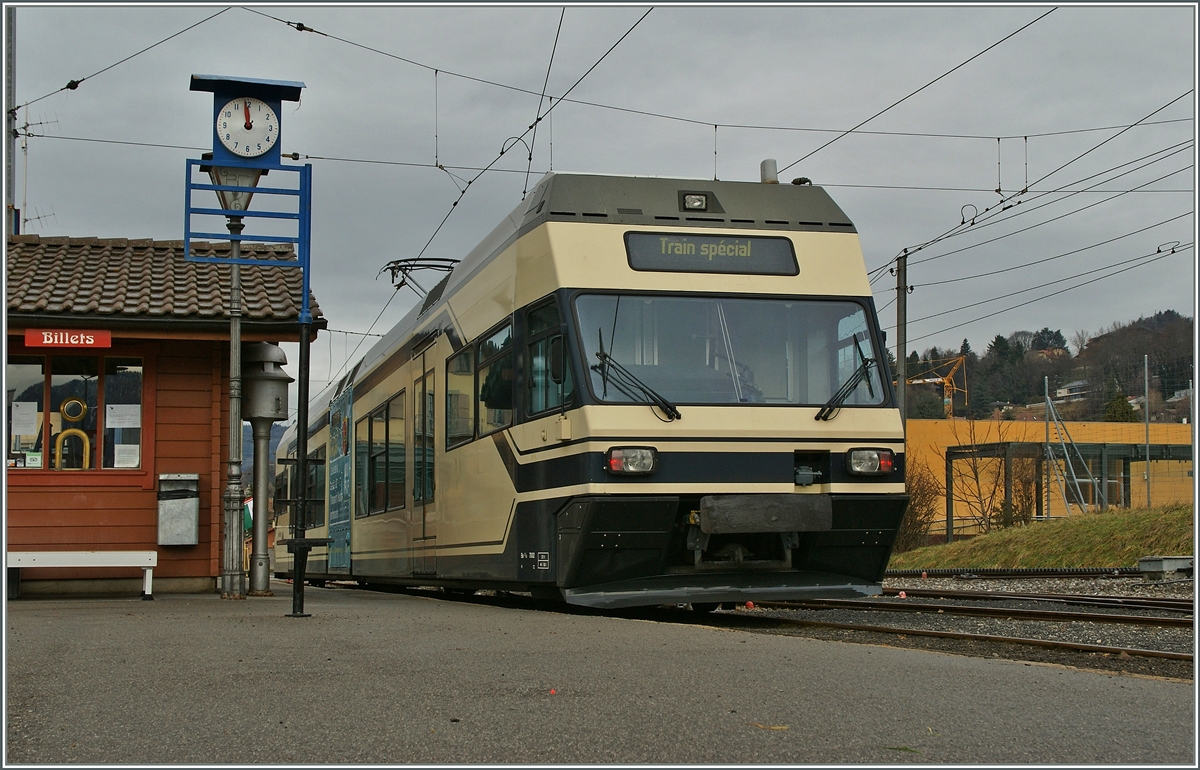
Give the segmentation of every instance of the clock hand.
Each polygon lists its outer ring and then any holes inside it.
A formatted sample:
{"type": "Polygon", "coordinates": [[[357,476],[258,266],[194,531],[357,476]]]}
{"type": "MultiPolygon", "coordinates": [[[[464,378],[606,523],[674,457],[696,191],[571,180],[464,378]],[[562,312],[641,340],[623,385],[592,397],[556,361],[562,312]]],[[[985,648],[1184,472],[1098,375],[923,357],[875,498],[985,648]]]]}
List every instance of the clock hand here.
{"type": "Polygon", "coordinates": [[[248,101],[244,101],[243,104],[244,105],[245,123],[244,128],[248,131],[252,129],[253,125],[251,119],[249,106],[248,101]]]}

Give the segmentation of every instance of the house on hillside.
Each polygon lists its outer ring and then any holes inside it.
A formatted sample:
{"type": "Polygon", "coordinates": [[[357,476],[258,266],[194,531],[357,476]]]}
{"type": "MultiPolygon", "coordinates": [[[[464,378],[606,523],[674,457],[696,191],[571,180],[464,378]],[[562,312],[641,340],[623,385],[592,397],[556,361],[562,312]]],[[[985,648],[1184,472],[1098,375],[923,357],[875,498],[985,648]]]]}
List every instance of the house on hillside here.
{"type": "MultiPolygon", "coordinates": [[[[155,592],[214,591],[221,567],[222,497],[227,478],[229,418],[229,267],[185,261],[182,241],[48,237],[21,235],[8,237],[6,253],[7,359],[6,363],[7,465],[6,530],[9,551],[158,551],[155,592]],[[194,526],[165,540],[159,530],[159,499],[164,494],[199,501],[194,526]]],[[[302,278],[298,268],[242,266],[242,339],[246,342],[298,341],[302,278]]],[[[142,580],[140,569],[40,569],[21,569],[24,593],[137,592],[142,580]]],[[[242,244],[243,257],[291,260],[291,245],[242,244]]],[[[191,242],[196,255],[229,257],[229,243],[191,242]]],[[[328,325],[314,299],[310,300],[314,334],[328,325]]]]}
{"type": "Polygon", "coordinates": [[[1090,391],[1088,381],[1086,380],[1078,380],[1066,384],[1055,390],[1055,398],[1067,402],[1081,401],[1086,399],[1090,391]]]}

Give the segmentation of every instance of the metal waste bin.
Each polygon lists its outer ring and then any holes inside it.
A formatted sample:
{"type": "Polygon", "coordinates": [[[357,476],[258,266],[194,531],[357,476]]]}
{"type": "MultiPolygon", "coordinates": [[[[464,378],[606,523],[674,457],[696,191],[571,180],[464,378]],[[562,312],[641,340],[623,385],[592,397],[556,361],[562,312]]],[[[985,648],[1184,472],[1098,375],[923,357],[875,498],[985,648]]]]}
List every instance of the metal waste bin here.
{"type": "Polygon", "coordinates": [[[158,535],[157,544],[162,545],[197,545],[199,541],[199,474],[159,474],[158,479],[158,535]]]}

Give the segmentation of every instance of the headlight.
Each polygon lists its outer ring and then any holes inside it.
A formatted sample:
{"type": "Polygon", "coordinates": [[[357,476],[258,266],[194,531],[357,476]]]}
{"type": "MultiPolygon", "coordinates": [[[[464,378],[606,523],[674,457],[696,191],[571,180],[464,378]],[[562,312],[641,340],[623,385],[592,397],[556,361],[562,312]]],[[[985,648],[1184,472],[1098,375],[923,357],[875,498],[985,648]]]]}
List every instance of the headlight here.
{"type": "Polygon", "coordinates": [[[606,452],[605,463],[606,470],[615,474],[647,474],[652,473],[656,470],[657,464],[656,449],[649,447],[613,447],[606,452]]]}
{"type": "Polygon", "coordinates": [[[861,475],[885,475],[891,473],[894,468],[894,453],[888,449],[867,449],[852,449],[846,453],[846,468],[849,473],[861,475]]]}
{"type": "Polygon", "coordinates": [[[706,195],[698,194],[684,194],[684,205],[687,210],[693,210],[706,211],[708,206],[706,195]]]}

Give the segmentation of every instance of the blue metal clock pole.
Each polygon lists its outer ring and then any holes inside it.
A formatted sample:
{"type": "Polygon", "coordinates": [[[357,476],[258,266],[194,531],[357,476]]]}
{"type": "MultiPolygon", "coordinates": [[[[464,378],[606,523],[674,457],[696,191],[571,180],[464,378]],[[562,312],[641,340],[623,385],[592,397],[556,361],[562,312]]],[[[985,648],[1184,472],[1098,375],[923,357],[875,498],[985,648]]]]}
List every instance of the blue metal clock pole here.
{"type": "Polygon", "coordinates": [[[227,483],[224,496],[225,523],[224,553],[221,592],[222,599],[245,599],[247,594],[246,573],[243,566],[244,533],[243,529],[241,469],[242,461],[241,374],[241,293],[240,266],[236,260],[240,259],[240,236],[244,228],[242,218],[230,216],[227,225],[231,235],[230,296],[230,337],[229,404],[230,433],[227,483]]]}
{"type": "MultiPolygon", "coordinates": [[[[294,616],[303,616],[302,586],[308,549],[329,539],[306,539],[308,362],[311,316],[309,310],[309,257],[311,202],[311,166],[282,166],[279,142],[282,134],[280,106],[283,101],[298,101],[304,84],[297,82],[193,74],[189,90],[213,92],[213,153],[203,159],[209,161],[212,184],[196,184],[192,173],[204,161],[188,160],[185,205],[184,252],[187,261],[227,263],[231,267],[230,334],[230,427],[228,473],[224,502],[225,534],[220,590],[223,598],[247,598],[247,576],[243,564],[244,543],[241,478],[242,441],[241,310],[240,264],[271,268],[299,268],[303,276],[300,321],[300,364],[297,477],[298,494],[293,512],[294,534],[287,546],[294,555],[294,616]],[[193,217],[226,216],[232,249],[230,259],[192,255],[190,243],[193,237],[213,238],[222,236],[193,229],[193,217]],[[267,242],[296,244],[296,260],[242,258],[240,244],[247,237],[267,242]],[[297,222],[297,235],[244,235],[243,217],[297,222]],[[300,200],[298,213],[279,208],[249,210],[249,201],[256,192],[271,199],[296,197],[300,200]],[[300,174],[299,189],[284,187],[257,188],[259,178],[270,170],[300,174]],[[215,190],[222,205],[218,210],[195,205],[193,190],[215,190]]],[[[265,537],[255,539],[254,551],[260,558],[265,551],[265,537]]],[[[254,595],[270,595],[260,584],[254,595]]],[[[255,576],[261,584],[265,578],[260,569],[255,576]]],[[[265,516],[265,504],[258,515],[265,516]]]]}

